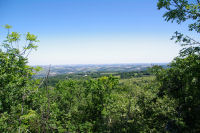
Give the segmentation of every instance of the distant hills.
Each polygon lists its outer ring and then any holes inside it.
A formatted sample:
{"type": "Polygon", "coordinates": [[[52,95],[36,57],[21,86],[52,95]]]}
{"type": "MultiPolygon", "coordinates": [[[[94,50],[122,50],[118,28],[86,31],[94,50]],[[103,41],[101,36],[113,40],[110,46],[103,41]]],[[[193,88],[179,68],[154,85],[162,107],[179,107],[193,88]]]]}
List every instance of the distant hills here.
{"type": "MultiPolygon", "coordinates": [[[[91,64],[69,65],[52,65],[50,71],[50,76],[53,76],[63,74],[81,73],[82,72],[123,72],[138,71],[142,71],[147,69],[148,68],[152,67],[154,65],[160,65],[166,68],[168,63],[138,63],[136,64],[91,64]]],[[[37,77],[41,77],[45,76],[49,68],[49,66],[47,65],[39,66],[43,68],[43,70],[37,73],[36,76],[37,77]]]]}

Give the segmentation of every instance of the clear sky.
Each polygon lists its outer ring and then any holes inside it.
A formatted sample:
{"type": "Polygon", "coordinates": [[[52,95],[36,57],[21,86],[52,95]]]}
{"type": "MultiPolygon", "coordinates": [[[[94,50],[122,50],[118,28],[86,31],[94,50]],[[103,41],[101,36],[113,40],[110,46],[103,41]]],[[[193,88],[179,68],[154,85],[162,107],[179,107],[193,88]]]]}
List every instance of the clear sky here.
{"type": "MultiPolygon", "coordinates": [[[[188,32],[184,25],[179,25],[165,22],[162,16],[164,12],[157,10],[156,4],[157,0],[0,0],[0,25],[8,24],[13,26],[12,30],[22,33],[30,32],[37,35],[40,41],[39,46],[37,51],[32,53],[28,60],[31,65],[62,64],[100,64],[104,63],[108,64],[117,63],[158,63],[169,62],[177,55],[180,48],[177,44],[170,40],[171,35],[176,31],[188,32]]],[[[4,34],[6,31],[2,28],[0,28],[0,34],[4,34]]],[[[1,42],[4,37],[1,36],[1,42]]]]}

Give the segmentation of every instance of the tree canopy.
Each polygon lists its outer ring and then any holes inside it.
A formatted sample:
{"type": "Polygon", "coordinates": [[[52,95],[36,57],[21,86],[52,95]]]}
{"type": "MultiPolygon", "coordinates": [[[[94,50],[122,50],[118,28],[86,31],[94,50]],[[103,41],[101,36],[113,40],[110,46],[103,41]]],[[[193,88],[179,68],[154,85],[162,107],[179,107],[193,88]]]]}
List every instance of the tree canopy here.
{"type": "MultiPolygon", "coordinates": [[[[176,32],[172,39],[176,39],[175,42],[177,43],[181,43],[182,49],[179,56],[174,59],[167,69],[159,69],[156,74],[157,80],[161,84],[160,89],[159,95],[164,96],[166,95],[176,100],[178,104],[176,109],[179,114],[177,118],[182,118],[184,123],[180,125],[174,123],[170,125],[176,125],[177,129],[176,132],[200,132],[200,114],[198,113],[200,110],[200,81],[199,83],[200,77],[200,43],[188,36],[184,36],[182,33],[176,32]]],[[[163,16],[167,22],[168,21],[175,22],[179,24],[188,20],[189,24],[188,26],[190,31],[194,31],[198,33],[200,32],[200,3],[198,0],[194,1],[180,0],[159,0],[158,5],[158,9],[162,9],[162,8],[166,9],[166,13],[163,16]]]]}

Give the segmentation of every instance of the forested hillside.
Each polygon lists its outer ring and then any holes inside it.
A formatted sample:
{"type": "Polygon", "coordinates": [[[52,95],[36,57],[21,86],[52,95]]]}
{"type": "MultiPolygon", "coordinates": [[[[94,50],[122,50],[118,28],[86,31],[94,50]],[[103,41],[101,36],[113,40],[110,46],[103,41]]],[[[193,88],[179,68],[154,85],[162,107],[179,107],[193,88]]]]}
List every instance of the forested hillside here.
{"type": "MultiPolygon", "coordinates": [[[[59,75],[55,77],[50,77],[51,67],[50,65],[45,77],[41,78],[34,78],[35,73],[41,70],[39,67],[32,67],[28,65],[28,57],[31,52],[36,49],[39,42],[36,36],[28,32],[25,36],[24,42],[21,34],[17,32],[12,32],[11,25],[4,25],[7,32],[5,39],[0,47],[0,132],[5,133],[23,133],[27,132],[36,133],[87,133],[91,132],[102,133],[180,133],[196,133],[200,132],[200,65],[200,43],[193,39],[178,32],[171,38],[183,46],[178,56],[174,58],[168,66],[164,68],[156,65],[147,70],[140,71],[105,73],[92,72],[90,73],[79,73],[68,75],[59,75]]],[[[158,0],[158,9],[164,8],[166,12],[164,15],[165,20],[175,22],[179,24],[190,19],[189,29],[199,34],[200,30],[199,18],[200,16],[200,1],[190,2],[184,0],[158,0]]]]}
{"type": "MultiPolygon", "coordinates": [[[[71,65],[55,65],[51,66],[51,69],[50,76],[63,75],[67,74],[68,75],[74,74],[75,72],[76,76],[78,72],[80,76],[81,75],[87,74],[85,75],[92,73],[96,75],[102,74],[104,73],[108,74],[107,73],[113,74],[121,72],[121,73],[126,72],[140,71],[144,71],[153,66],[154,65],[159,65],[165,68],[167,67],[167,63],[136,63],[130,64],[130,63],[128,64],[93,64],[71,65]]],[[[47,65],[42,65],[44,66],[39,66],[43,69],[37,73],[34,77],[44,77],[46,74],[49,68],[49,66],[47,65]]],[[[33,67],[35,67],[34,65],[33,67]]]]}

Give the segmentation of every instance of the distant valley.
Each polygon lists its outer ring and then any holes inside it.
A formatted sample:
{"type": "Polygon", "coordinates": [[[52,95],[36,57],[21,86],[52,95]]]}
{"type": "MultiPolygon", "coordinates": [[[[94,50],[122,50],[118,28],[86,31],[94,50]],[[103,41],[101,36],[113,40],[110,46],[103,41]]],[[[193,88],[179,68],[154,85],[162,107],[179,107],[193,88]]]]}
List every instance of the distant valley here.
{"type": "MultiPolygon", "coordinates": [[[[153,66],[154,65],[160,65],[164,67],[167,67],[167,63],[140,63],[136,64],[90,64],[82,65],[84,64],[76,65],[52,65],[50,68],[50,76],[54,76],[64,74],[84,73],[91,72],[107,72],[105,73],[112,72],[110,73],[117,72],[124,72],[139,71],[143,71],[153,66]]],[[[36,75],[36,77],[44,77],[49,69],[49,66],[47,65],[43,65],[45,66],[40,66],[42,69],[42,71],[38,72],[36,75]]]]}

